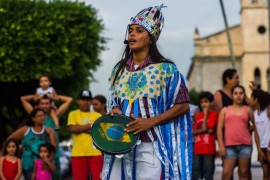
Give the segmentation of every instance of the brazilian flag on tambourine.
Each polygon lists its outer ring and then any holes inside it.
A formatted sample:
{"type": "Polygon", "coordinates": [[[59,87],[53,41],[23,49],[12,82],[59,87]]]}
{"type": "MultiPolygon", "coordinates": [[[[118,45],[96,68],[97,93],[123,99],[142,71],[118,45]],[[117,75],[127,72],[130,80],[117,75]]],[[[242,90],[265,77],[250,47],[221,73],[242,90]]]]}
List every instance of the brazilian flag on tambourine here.
{"type": "Polygon", "coordinates": [[[124,131],[125,127],[124,126],[120,124],[110,123],[102,123],[104,122],[100,123],[100,127],[101,127],[103,132],[102,132],[101,136],[104,135],[108,141],[114,141],[126,143],[130,143],[131,141],[131,140],[127,132],[124,131]]]}

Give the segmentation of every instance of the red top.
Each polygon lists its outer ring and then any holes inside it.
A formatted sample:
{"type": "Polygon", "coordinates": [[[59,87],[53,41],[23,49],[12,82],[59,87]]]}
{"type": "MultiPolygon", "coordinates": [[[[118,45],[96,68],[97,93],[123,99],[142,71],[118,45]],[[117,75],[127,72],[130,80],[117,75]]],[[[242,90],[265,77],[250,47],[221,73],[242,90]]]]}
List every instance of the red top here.
{"type": "MultiPolygon", "coordinates": [[[[194,154],[197,155],[202,154],[206,154],[215,155],[216,151],[215,146],[216,133],[215,132],[210,134],[206,133],[196,135],[194,145],[194,154]]],[[[208,128],[213,129],[215,129],[216,128],[218,115],[215,111],[211,110],[208,114],[207,120],[207,124],[208,128]]],[[[193,126],[193,130],[197,130],[202,128],[202,125],[204,117],[204,113],[203,112],[199,112],[195,118],[195,122],[193,126]]]]}
{"type": "Polygon", "coordinates": [[[14,161],[16,162],[11,162],[6,159],[6,158],[4,158],[3,163],[3,173],[4,177],[8,180],[14,180],[18,172],[18,160],[14,161]]]}
{"type": "Polygon", "coordinates": [[[226,109],[225,119],[224,126],[225,124],[224,142],[225,146],[244,145],[251,145],[252,143],[251,134],[249,131],[249,118],[247,108],[247,106],[243,106],[243,110],[241,114],[233,114],[231,111],[231,106],[228,106],[226,109]]]}

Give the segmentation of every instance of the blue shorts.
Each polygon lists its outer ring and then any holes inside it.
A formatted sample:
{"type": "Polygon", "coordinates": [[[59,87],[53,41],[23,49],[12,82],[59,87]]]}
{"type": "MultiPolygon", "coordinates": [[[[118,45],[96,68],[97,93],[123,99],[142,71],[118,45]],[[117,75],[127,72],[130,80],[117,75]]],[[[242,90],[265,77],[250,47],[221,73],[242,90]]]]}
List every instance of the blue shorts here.
{"type": "Polygon", "coordinates": [[[237,145],[235,146],[227,146],[226,149],[226,155],[225,159],[230,159],[247,158],[251,158],[252,150],[252,146],[250,145],[237,145]]]}

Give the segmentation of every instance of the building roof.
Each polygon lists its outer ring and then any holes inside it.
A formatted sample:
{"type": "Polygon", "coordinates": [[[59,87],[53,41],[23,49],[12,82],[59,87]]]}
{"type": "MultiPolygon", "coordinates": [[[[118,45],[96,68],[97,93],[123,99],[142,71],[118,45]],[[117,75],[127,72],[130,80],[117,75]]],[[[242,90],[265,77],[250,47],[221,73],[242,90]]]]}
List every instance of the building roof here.
{"type": "MultiPolygon", "coordinates": [[[[226,31],[225,29],[209,35],[208,35],[204,37],[194,39],[194,42],[195,54],[192,58],[192,62],[189,68],[187,76],[188,80],[193,70],[195,58],[196,59],[203,59],[201,60],[208,59],[215,60],[226,59],[230,59],[230,54],[227,36],[226,31]]],[[[242,55],[242,41],[241,30],[241,26],[239,23],[228,28],[229,30],[233,45],[234,55],[238,57],[242,55]]]]}

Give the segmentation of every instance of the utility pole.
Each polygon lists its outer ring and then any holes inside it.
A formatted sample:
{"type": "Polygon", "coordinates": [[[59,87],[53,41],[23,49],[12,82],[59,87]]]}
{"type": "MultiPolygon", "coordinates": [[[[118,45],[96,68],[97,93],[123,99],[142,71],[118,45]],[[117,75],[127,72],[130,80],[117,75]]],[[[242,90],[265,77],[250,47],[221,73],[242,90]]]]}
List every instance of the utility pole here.
{"type": "MultiPolygon", "coordinates": [[[[233,48],[232,44],[229,30],[227,20],[225,11],[223,3],[223,0],[220,0],[220,4],[221,8],[224,21],[225,25],[226,32],[229,46],[230,53],[230,57],[233,69],[234,67],[235,69],[235,59],[234,55],[233,48]]],[[[270,1],[270,0],[267,0],[269,1],[270,1]]]]}
{"type": "Polygon", "coordinates": [[[269,60],[268,73],[267,77],[268,81],[268,91],[270,91],[270,0],[268,0],[268,32],[269,38],[268,36],[269,44],[269,54],[268,52],[269,56],[269,60]]]}

